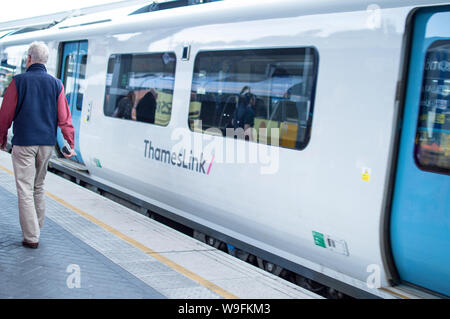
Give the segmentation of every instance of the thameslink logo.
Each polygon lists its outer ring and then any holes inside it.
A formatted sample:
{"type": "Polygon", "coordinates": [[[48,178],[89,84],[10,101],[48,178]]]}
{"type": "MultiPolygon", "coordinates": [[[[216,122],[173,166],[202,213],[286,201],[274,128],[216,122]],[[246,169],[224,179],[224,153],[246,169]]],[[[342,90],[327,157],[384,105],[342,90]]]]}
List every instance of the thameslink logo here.
{"type": "Polygon", "coordinates": [[[203,153],[200,154],[200,158],[193,155],[192,150],[191,150],[188,155],[186,149],[182,149],[179,153],[168,150],[159,148],[152,145],[152,141],[146,139],[144,142],[145,146],[144,149],[144,157],[174,166],[194,171],[200,173],[209,175],[212,165],[214,158],[214,156],[206,168],[206,161],[203,157],[203,153]]]}
{"type": "Polygon", "coordinates": [[[216,128],[210,128],[202,130],[201,120],[199,123],[194,123],[193,131],[187,128],[175,128],[170,137],[172,146],[163,146],[149,138],[144,140],[144,147],[143,154],[145,158],[165,164],[171,167],[181,168],[202,174],[209,175],[212,171],[213,162],[219,174],[225,173],[222,169],[233,165],[237,174],[256,174],[258,169],[260,174],[277,174],[279,167],[279,146],[280,128],[272,128],[269,135],[267,128],[259,128],[259,134],[254,127],[245,131],[241,128],[235,129],[227,127],[225,136],[222,135],[222,131],[216,128]],[[250,135],[251,139],[245,140],[246,133],[250,135]],[[266,136],[271,136],[269,144],[266,136]],[[255,136],[260,136],[255,140],[255,136]]]}

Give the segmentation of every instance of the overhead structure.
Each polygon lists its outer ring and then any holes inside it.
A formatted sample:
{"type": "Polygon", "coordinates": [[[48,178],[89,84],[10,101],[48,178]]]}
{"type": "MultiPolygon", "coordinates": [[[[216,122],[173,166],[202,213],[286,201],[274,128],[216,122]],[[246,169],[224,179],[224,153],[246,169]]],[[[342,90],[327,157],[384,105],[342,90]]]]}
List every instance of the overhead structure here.
{"type": "Polygon", "coordinates": [[[20,34],[42,30],[51,28],[56,26],[61,29],[70,27],[81,26],[102,22],[111,22],[113,18],[118,17],[168,9],[199,4],[223,0],[179,0],[159,1],[137,0],[127,0],[77,9],[28,18],[14,20],[0,23],[0,39],[10,35],[20,34]]]}

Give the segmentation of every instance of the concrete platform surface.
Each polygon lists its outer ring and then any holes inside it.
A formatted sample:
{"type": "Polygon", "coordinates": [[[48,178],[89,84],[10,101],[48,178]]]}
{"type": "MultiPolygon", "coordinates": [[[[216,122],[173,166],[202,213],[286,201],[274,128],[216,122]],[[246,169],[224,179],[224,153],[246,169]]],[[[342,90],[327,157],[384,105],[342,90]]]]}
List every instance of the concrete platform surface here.
{"type": "Polygon", "coordinates": [[[234,298],[253,299],[317,299],[322,297],[235,258],[88,190],[51,173],[46,177],[47,203],[46,220],[41,232],[39,249],[31,249],[21,246],[22,236],[18,216],[16,189],[10,155],[0,150],[0,298],[141,298],[202,299],[234,298]]]}

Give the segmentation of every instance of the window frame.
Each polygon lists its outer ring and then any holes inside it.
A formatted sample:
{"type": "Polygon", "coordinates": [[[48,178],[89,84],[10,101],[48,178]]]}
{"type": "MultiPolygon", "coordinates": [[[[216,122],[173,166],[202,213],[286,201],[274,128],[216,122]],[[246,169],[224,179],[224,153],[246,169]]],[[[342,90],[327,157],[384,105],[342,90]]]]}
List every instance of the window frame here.
{"type": "MultiPolygon", "coordinates": [[[[269,47],[232,48],[202,49],[196,52],[195,58],[192,67],[192,74],[191,85],[189,91],[192,92],[195,74],[195,69],[199,58],[204,53],[218,53],[250,51],[263,52],[263,51],[292,50],[305,50],[310,49],[311,51],[313,65],[312,70],[313,75],[310,96],[310,112],[311,116],[308,115],[305,137],[304,141],[295,148],[284,146],[278,143],[277,147],[298,151],[302,151],[308,146],[310,142],[313,123],[315,102],[317,85],[318,80],[320,56],[319,51],[316,46],[312,45],[307,46],[269,47]]],[[[216,134],[209,134],[204,130],[200,131],[196,131],[192,129],[189,123],[190,119],[188,115],[187,122],[187,125],[190,131],[194,133],[207,134],[213,136],[220,136],[216,134]]],[[[270,146],[276,146],[270,143],[261,143],[258,141],[249,141],[255,143],[270,146]]],[[[188,114],[190,113],[190,106],[191,102],[197,102],[189,97],[188,110],[188,114]]],[[[222,133],[222,138],[232,138],[234,137],[223,135],[222,133]]],[[[214,128],[220,130],[219,126],[214,128]]],[[[297,140],[295,144],[299,143],[297,140]]]]}
{"type": "Polygon", "coordinates": [[[450,46],[450,39],[443,39],[441,40],[437,40],[431,43],[428,47],[425,52],[424,59],[424,68],[422,74],[420,92],[418,104],[417,117],[417,121],[414,135],[415,139],[413,153],[413,157],[415,164],[420,170],[431,173],[436,173],[441,174],[450,175],[450,166],[448,169],[436,166],[437,165],[428,165],[422,164],[418,158],[419,148],[420,144],[417,142],[419,137],[419,131],[421,120],[421,116],[423,115],[422,110],[421,101],[422,103],[422,96],[424,92],[425,81],[426,81],[425,75],[428,70],[425,70],[425,66],[427,62],[427,56],[429,51],[435,47],[441,46],[442,44],[446,44],[450,46]]]}
{"type": "MultiPolygon", "coordinates": [[[[172,119],[173,102],[173,98],[175,94],[175,85],[177,70],[177,66],[178,60],[177,55],[175,51],[159,51],[157,52],[121,52],[111,53],[106,60],[105,81],[103,99],[103,116],[106,118],[110,118],[118,120],[123,120],[129,122],[141,123],[146,124],[153,125],[159,127],[168,127],[172,119]],[[140,55],[162,55],[164,54],[167,53],[173,56],[175,65],[174,66],[173,78],[172,99],[172,105],[169,119],[166,125],[162,125],[148,122],[122,118],[111,116],[113,115],[107,115],[105,111],[106,103],[107,81],[109,64],[112,57],[126,55],[133,55],[131,56],[140,55]]],[[[155,110],[155,121],[156,119],[156,108],[155,110]]],[[[114,75],[114,68],[112,73],[114,75]]]]}

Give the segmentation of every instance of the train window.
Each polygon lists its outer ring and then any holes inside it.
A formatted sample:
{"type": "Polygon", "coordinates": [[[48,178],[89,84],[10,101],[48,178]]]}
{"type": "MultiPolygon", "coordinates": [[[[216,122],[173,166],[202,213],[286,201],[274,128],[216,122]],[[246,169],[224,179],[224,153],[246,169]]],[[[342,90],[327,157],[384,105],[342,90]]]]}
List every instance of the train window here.
{"type": "Polygon", "coordinates": [[[15,46],[6,48],[4,51],[0,52],[0,95],[2,98],[6,89],[9,85],[15,75],[25,72],[26,70],[27,52],[28,46],[15,46]]]}
{"type": "Polygon", "coordinates": [[[64,85],[66,92],[66,98],[70,106],[71,104],[71,99],[74,98],[75,100],[75,106],[78,111],[82,111],[82,105],[84,94],[84,85],[86,69],[87,56],[88,55],[84,54],[80,56],[79,70],[77,70],[77,53],[66,55],[64,63],[65,67],[62,81],[64,85]]]}
{"type": "Polygon", "coordinates": [[[9,64],[12,62],[7,60],[9,59],[3,59],[1,60],[0,71],[0,94],[2,98],[4,94],[4,93],[9,85],[11,83],[12,79],[16,74],[17,67],[15,65],[9,64]]]}
{"type": "Polygon", "coordinates": [[[163,126],[167,126],[171,118],[172,101],[175,73],[176,58],[174,53],[165,52],[167,53],[145,54],[119,54],[113,55],[109,58],[107,71],[104,110],[104,114],[107,116],[150,123],[163,126]]]}
{"type": "Polygon", "coordinates": [[[415,158],[416,162],[420,168],[426,170],[446,173],[450,173],[450,41],[437,41],[428,48],[426,55],[421,96],[420,101],[419,116],[415,144],[415,158]]]}
{"type": "Polygon", "coordinates": [[[253,128],[250,139],[262,143],[273,144],[288,148],[299,149],[305,148],[309,140],[313,111],[314,95],[318,64],[318,54],[315,48],[300,48],[260,49],[200,52],[195,59],[189,114],[189,125],[191,130],[214,134],[221,131],[223,136],[227,136],[239,127],[244,129],[253,128]],[[271,140],[271,134],[275,128],[279,133],[273,136],[279,140],[271,140]]]}
{"type": "MultiPolygon", "coordinates": [[[[80,63],[80,69],[78,77],[80,82],[85,82],[86,72],[87,56],[88,55],[84,54],[81,56],[80,63]]],[[[80,111],[82,110],[82,106],[83,96],[84,94],[81,85],[77,85],[76,88],[77,92],[75,92],[77,97],[76,106],[77,110],[80,111]]]]}

